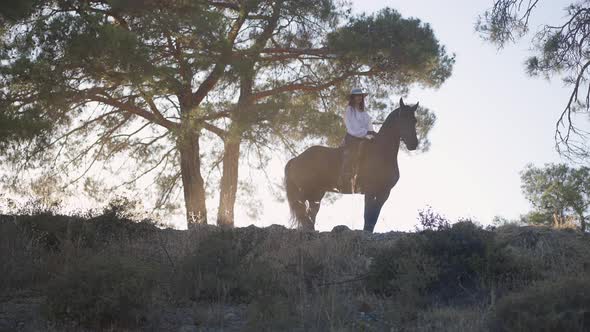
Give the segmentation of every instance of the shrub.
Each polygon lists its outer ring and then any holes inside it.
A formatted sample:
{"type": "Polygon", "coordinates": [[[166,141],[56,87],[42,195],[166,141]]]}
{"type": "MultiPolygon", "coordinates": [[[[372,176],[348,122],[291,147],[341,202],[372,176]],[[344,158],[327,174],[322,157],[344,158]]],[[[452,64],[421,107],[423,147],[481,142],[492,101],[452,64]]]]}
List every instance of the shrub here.
{"type": "Polygon", "coordinates": [[[396,242],[392,247],[383,249],[374,257],[368,279],[369,289],[388,296],[402,292],[409,292],[422,296],[427,294],[441,301],[445,301],[467,295],[471,295],[478,290],[480,283],[479,278],[485,269],[487,249],[490,245],[491,234],[468,222],[455,223],[452,227],[436,231],[426,230],[419,234],[411,235],[396,242]]]}
{"type": "Polygon", "coordinates": [[[368,289],[376,293],[387,296],[398,295],[405,292],[410,293],[408,297],[412,298],[424,292],[426,289],[438,275],[439,271],[438,262],[424,251],[424,237],[420,236],[407,236],[398,240],[392,246],[379,249],[374,252],[367,280],[367,285],[368,289]]]}
{"type": "Polygon", "coordinates": [[[474,306],[448,307],[436,307],[422,311],[416,321],[406,328],[409,331],[424,332],[440,331],[453,332],[476,331],[486,331],[485,327],[485,323],[483,318],[487,309],[478,305],[474,306]]]}
{"type": "Polygon", "coordinates": [[[136,258],[112,254],[99,253],[91,256],[85,257],[71,266],[70,270],[55,278],[47,289],[46,312],[51,319],[62,321],[67,320],[73,320],[85,326],[137,326],[145,317],[146,311],[150,304],[153,287],[155,283],[154,274],[155,269],[147,263],[141,261],[136,258]]]}
{"type": "Polygon", "coordinates": [[[245,330],[250,331],[286,331],[298,325],[299,318],[293,301],[285,297],[269,295],[262,295],[257,297],[248,305],[245,330]]]}
{"type": "Polygon", "coordinates": [[[148,220],[137,222],[120,217],[113,211],[88,219],[82,217],[58,215],[30,215],[18,216],[18,227],[32,240],[32,244],[46,251],[61,251],[64,244],[68,241],[75,242],[78,246],[86,248],[101,248],[111,243],[127,243],[134,239],[146,239],[155,234],[157,227],[148,220]]]}
{"type": "Polygon", "coordinates": [[[563,275],[578,275],[590,272],[590,235],[581,233],[571,229],[561,229],[557,230],[548,227],[538,226],[516,227],[518,226],[505,226],[498,229],[497,235],[499,242],[505,243],[508,248],[517,255],[535,263],[542,272],[543,278],[554,279],[563,275]]]}
{"type": "Polygon", "coordinates": [[[484,274],[487,268],[489,250],[492,246],[493,234],[470,222],[460,222],[455,224],[449,229],[444,229],[440,231],[426,231],[423,235],[427,238],[423,241],[426,254],[432,257],[438,262],[439,270],[437,276],[429,286],[428,291],[440,301],[445,302],[456,300],[471,300],[475,297],[481,296],[481,286],[484,274]]]}
{"type": "Polygon", "coordinates": [[[416,227],[416,231],[427,230],[444,230],[450,228],[450,223],[447,218],[432,210],[430,206],[423,210],[419,210],[418,217],[418,221],[420,225],[416,227]]]}
{"type": "Polygon", "coordinates": [[[241,302],[250,302],[254,297],[263,296],[286,296],[286,290],[290,285],[281,285],[282,281],[278,278],[285,270],[281,269],[283,265],[270,266],[269,262],[262,255],[261,249],[254,247],[264,240],[248,241],[249,237],[241,234],[236,230],[216,230],[208,234],[200,240],[190,253],[181,259],[178,287],[178,291],[190,300],[241,302]]]}
{"type": "Polygon", "coordinates": [[[588,284],[588,276],[571,278],[566,277],[551,281],[545,281],[529,287],[521,292],[510,294],[499,300],[495,308],[490,315],[488,322],[491,331],[590,331],[590,284],[588,284]]]}
{"type": "Polygon", "coordinates": [[[136,222],[132,220],[120,216],[115,212],[111,211],[93,218],[89,219],[84,230],[83,239],[86,246],[91,247],[100,247],[110,243],[127,243],[136,239],[146,240],[155,235],[157,228],[154,223],[147,219],[140,222],[136,222]]]}
{"type": "Polygon", "coordinates": [[[535,279],[538,274],[535,268],[527,262],[518,259],[510,254],[509,250],[495,242],[495,234],[480,227],[469,221],[462,221],[447,227],[428,229],[416,234],[409,235],[390,246],[377,251],[372,262],[366,284],[369,290],[382,295],[389,296],[394,295],[417,306],[428,304],[471,304],[485,300],[496,287],[512,287],[513,283],[529,282],[535,279]]]}
{"type": "Polygon", "coordinates": [[[39,282],[45,282],[49,277],[48,272],[44,265],[47,256],[45,250],[31,245],[31,237],[20,229],[15,219],[9,216],[0,216],[0,295],[14,291],[25,289],[39,282]]]}
{"type": "Polygon", "coordinates": [[[222,299],[229,297],[234,299],[245,296],[242,286],[239,279],[240,277],[239,269],[242,258],[234,240],[236,235],[230,230],[223,230],[211,233],[199,242],[195,247],[191,253],[184,257],[181,263],[181,272],[179,276],[180,279],[178,285],[180,293],[185,295],[191,300],[203,300],[212,301],[222,299]]]}

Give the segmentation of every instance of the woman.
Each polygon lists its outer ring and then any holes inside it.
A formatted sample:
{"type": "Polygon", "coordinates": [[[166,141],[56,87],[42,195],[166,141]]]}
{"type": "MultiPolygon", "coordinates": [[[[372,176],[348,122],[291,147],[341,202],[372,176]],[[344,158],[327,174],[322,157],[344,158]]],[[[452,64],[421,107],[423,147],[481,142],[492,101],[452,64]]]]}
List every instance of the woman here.
{"type": "MultiPolygon", "coordinates": [[[[361,88],[352,88],[348,105],[345,110],[344,119],[345,125],[347,130],[347,134],[345,140],[351,136],[358,138],[365,138],[370,139],[374,138],[375,133],[373,130],[372,119],[365,109],[364,97],[368,94],[363,92],[361,88]]],[[[346,145],[349,142],[345,142],[346,145]]]]}
{"type": "Polygon", "coordinates": [[[355,188],[354,165],[357,162],[360,143],[364,139],[372,140],[376,134],[373,129],[372,119],[365,109],[364,97],[368,94],[363,92],[361,88],[353,88],[350,93],[349,102],[344,114],[344,121],[347,131],[344,141],[343,148],[344,150],[338,187],[341,192],[354,192],[355,188]]]}

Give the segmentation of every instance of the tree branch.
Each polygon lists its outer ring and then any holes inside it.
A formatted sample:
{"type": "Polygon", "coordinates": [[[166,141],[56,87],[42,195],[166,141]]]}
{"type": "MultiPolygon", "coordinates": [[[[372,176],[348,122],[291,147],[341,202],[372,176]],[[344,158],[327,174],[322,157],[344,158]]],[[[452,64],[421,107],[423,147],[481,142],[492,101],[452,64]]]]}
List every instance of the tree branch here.
{"type": "Polygon", "coordinates": [[[208,1],[208,4],[212,6],[224,9],[231,9],[237,11],[239,11],[240,10],[240,6],[238,4],[229,2],[227,1],[208,1]]]}
{"type": "Polygon", "coordinates": [[[240,11],[240,14],[232,26],[228,34],[226,48],[221,57],[209,75],[203,82],[192,96],[192,103],[193,107],[198,106],[219,80],[223,74],[226,66],[231,58],[231,54],[235,40],[242,26],[246,20],[248,13],[244,7],[240,8],[238,7],[240,11]]]}
{"type": "Polygon", "coordinates": [[[94,154],[93,158],[89,166],[84,170],[82,174],[73,180],[68,183],[64,188],[69,186],[78,181],[87,174],[97,160],[104,147],[106,143],[107,138],[111,136],[114,132],[123,126],[130,118],[130,114],[127,114],[123,120],[105,133],[97,140],[86,149],[82,152],[72,159],[70,161],[65,167],[67,168],[69,164],[73,163],[78,159],[85,155],[96,145],[100,144],[101,142],[99,150],[94,154]]]}
{"type": "Polygon", "coordinates": [[[116,186],[115,189],[117,189],[135,182],[146,175],[154,170],[170,157],[170,154],[174,152],[176,150],[176,146],[166,152],[154,165],[146,170],[142,171],[139,175],[128,181],[126,181],[116,186]]]}
{"type": "Polygon", "coordinates": [[[226,131],[207,122],[204,121],[200,123],[204,126],[202,127],[211,132],[212,132],[222,139],[225,139],[227,135],[227,131],[226,131]]]}
{"type": "Polygon", "coordinates": [[[569,143],[570,135],[572,131],[572,121],[571,116],[573,103],[578,99],[578,93],[580,85],[584,77],[586,71],[590,65],[590,61],[587,61],[581,68],[577,75],[576,81],[574,87],[567,104],[565,108],[562,112],[559,119],[556,124],[556,134],[555,136],[558,141],[556,144],[557,151],[561,151],[559,144],[560,141],[566,144],[566,147],[570,148],[569,143]],[[567,131],[565,135],[561,132],[560,125],[564,123],[564,117],[567,116],[568,120],[567,131]]]}
{"type": "Polygon", "coordinates": [[[350,72],[343,75],[335,78],[325,83],[318,84],[304,83],[295,83],[264,91],[257,92],[252,95],[252,98],[256,100],[279,94],[287,92],[300,91],[311,92],[315,92],[323,90],[340,83],[353,76],[367,76],[376,73],[376,71],[371,69],[367,71],[361,72],[350,72]]]}
{"type": "Polygon", "coordinates": [[[154,114],[136,106],[136,105],[125,102],[120,101],[109,97],[103,97],[98,95],[94,95],[89,97],[91,101],[96,101],[132,113],[141,117],[151,122],[162,126],[170,130],[174,129],[179,128],[179,124],[166,119],[162,117],[161,118],[154,114]]]}
{"type": "Polygon", "coordinates": [[[182,173],[181,172],[177,172],[173,177],[172,181],[168,188],[166,188],[158,198],[153,210],[151,211],[153,212],[157,209],[162,207],[169,199],[170,195],[177,184],[179,179],[180,179],[182,173]]]}
{"type": "Polygon", "coordinates": [[[152,112],[156,117],[160,123],[164,123],[168,121],[162,114],[158,109],[151,96],[148,95],[144,92],[140,90],[141,95],[148,105],[152,112]]]}
{"type": "Polygon", "coordinates": [[[264,54],[284,54],[307,55],[314,55],[324,56],[332,54],[328,48],[305,48],[299,49],[301,48],[278,47],[272,48],[266,48],[260,51],[264,54]]]}

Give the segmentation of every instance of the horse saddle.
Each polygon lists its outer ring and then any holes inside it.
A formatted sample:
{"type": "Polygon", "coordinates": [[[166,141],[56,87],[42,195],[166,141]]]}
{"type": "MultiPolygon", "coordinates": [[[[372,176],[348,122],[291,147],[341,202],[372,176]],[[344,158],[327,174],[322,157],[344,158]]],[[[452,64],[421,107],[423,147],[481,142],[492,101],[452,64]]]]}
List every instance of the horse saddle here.
{"type": "Polygon", "coordinates": [[[362,161],[365,159],[367,150],[366,147],[369,141],[363,140],[352,146],[341,146],[341,170],[336,190],[341,194],[364,193],[362,186],[362,174],[361,169],[362,161]]]}

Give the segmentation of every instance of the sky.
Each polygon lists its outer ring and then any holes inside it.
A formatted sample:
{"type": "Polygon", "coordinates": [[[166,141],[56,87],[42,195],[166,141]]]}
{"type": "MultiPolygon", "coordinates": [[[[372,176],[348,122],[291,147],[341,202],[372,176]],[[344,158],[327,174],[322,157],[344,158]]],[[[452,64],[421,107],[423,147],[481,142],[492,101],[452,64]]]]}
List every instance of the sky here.
{"type": "MultiPolygon", "coordinates": [[[[492,0],[449,1],[431,0],[394,1],[374,0],[353,1],[353,11],[371,13],[385,7],[395,8],[405,17],[416,17],[431,24],[436,36],[449,52],[456,54],[456,62],[452,76],[438,90],[414,87],[404,101],[411,104],[417,102],[434,111],[438,119],[430,135],[432,146],[428,152],[420,154],[400,153],[399,162],[401,177],[384,206],[375,228],[376,232],[413,230],[417,223],[418,211],[428,207],[452,220],[470,218],[484,225],[490,224],[495,215],[514,220],[532,208],[521,192],[519,172],[529,163],[539,166],[554,162],[564,162],[554,148],[555,123],[571,92],[558,77],[549,80],[529,77],[524,70],[524,62],[531,53],[530,36],[501,50],[481,39],[474,29],[477,17],[492,5],[492,0]]],[[[337,225],[345,225],[354,229],[363,229],[363,195],[341,195],[333,204],[323,204],[317,217],[316,230],[328,231],[337,225]]],[[[236,226],[282,224],[288,224],[288,203],[265,200],[264,211],[261,217],[254,220],[246,217],[244,204],[237,207],[236,226]]],[[[564,9],[569,1],[543,1],[531,21],[532,30],[544,23],[558,23],[563,21],[564,9]]],[[[285,160],[273,160],[269,165],[273,179],[279,182],[285,160]]]]}

